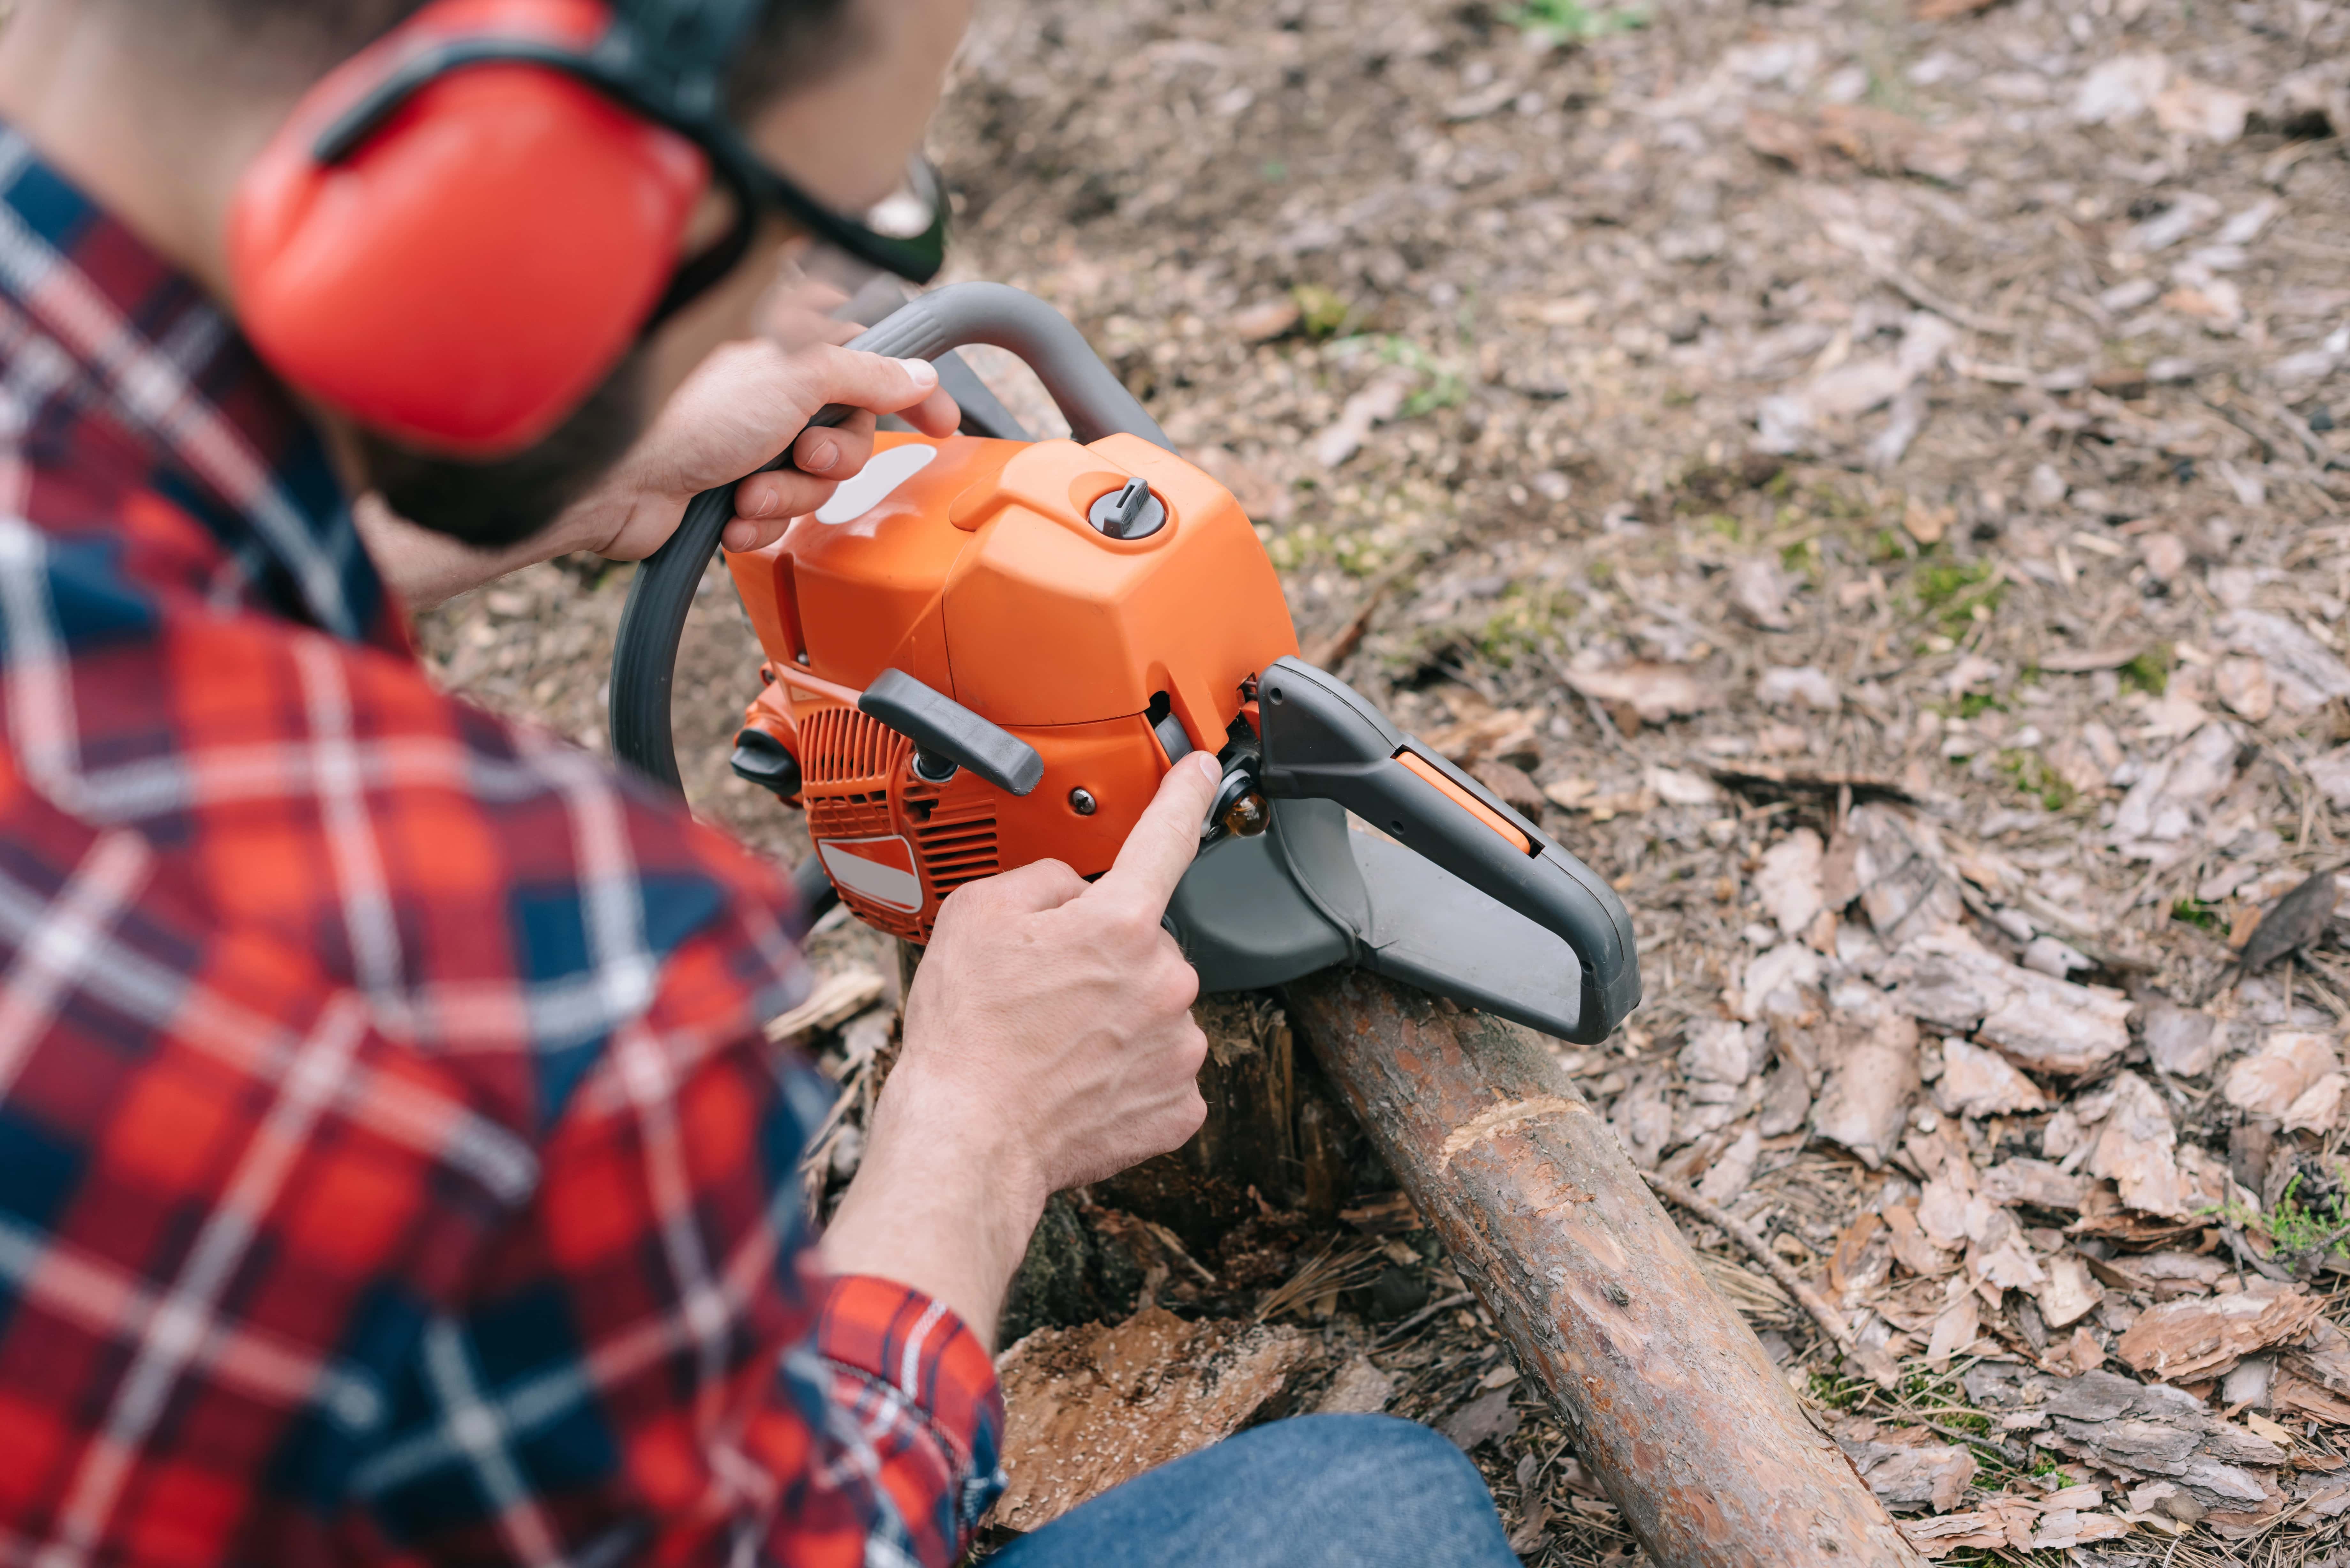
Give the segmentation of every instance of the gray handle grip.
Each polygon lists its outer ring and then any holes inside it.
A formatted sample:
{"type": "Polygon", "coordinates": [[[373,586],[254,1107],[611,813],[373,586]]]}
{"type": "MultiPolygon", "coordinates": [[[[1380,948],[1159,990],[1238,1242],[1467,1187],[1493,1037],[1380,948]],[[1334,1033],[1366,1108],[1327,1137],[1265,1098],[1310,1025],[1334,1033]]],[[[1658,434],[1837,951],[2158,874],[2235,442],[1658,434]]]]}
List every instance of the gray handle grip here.
{"type": "Polygon", "coordinates": [[[1077,328],[1050,305],[1008,285],[969,281],[920,296],[849,345],[853,348],[899,358],[931,358],[971,344],[984,344],[1007,349],[1030,366],[1070,423],[1074,438],[1084,444],[1115,433],[1130,433],[1173,452],[1176,446],[1103,362],[1077,328]]]}

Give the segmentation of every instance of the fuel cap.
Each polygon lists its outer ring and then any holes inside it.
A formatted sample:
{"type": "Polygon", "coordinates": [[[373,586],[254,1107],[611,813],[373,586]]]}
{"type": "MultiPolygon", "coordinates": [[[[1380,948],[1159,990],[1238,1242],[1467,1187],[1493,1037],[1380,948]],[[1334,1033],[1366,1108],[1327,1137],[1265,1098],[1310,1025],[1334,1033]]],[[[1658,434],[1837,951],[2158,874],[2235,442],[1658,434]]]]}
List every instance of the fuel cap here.
{"type": "Polygon", "coordinates": [[[1089,524],[1107,537],[1119,540],[1135,540],[1151,536],[1164,526],[1168,516],[1164,504],[1151,492],[1146,481],[1139,477],[1129,480],[1121,489],[1105,495],[1095,503],[1088,514],[1089,524]]]}

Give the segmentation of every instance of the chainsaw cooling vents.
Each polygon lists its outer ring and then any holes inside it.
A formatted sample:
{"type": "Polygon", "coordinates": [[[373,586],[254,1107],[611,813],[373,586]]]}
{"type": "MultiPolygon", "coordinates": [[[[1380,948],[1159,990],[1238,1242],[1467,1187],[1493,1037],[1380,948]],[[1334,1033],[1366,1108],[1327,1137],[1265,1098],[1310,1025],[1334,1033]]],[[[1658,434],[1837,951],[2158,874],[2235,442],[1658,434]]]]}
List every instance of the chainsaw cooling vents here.
{"type": "Polygon", "coordinates": [[[804,799],[811,833],[841,894],[862,920],[894,936],[920,941],[923,885],[939,899],[965,883],[994,875],[1000,869],[996,821],[983,785],[962,777],[942,787],[922,781],[910,773],[911,743],[868,715],[847,708],[828,708],[806,715],[799,731],[804,799]],[[891,778],[904,775],[902,822],[891,810],[889,793],[891,778]]]}

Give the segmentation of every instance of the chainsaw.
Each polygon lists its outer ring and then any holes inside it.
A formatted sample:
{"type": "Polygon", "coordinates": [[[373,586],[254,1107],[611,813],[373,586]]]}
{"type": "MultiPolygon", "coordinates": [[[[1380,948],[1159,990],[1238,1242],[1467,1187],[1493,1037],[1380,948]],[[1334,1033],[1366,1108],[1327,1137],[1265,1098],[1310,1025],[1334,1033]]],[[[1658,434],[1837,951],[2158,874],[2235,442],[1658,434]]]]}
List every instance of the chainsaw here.
{"type": "MultiPolygon", "coordinates": [[[[917,297],[878,322],[852,348],[934,361],[966,410],[963,431],[943,439],[885,428],[865,469],[768,547],[725,557],[765,659],[733,753],[733,771],[804,813],[816,852],[797,877],[812,903],[837,898],[871,928],[923,945],[956,888],[1048,857],[1090,877],[1107,870],[1168,768],[1196,749],[1216,753],[1223,782],[1165,920],[1209,993],[1277,986],[1335,965],[1354,964],[1580,1044],[1602,1041],[1640,1000],[1630,918],[1608,884],[1443,755],[1403,732],[1347,683],[1303,661],[1278,577],[1250,520],[1228,490],[1187,460],[1066,318],[1036,298],[1001,285],[967,282],[917,297]],[[951,352],[982,342],[1012,351],[1033,369],[1072,428],[1072,440],[1031,440],[951,352]]],[[[697,497],[676,535],[637,575],[617,642],[610,702],[615,753],[656,781],[681,791],[671,726],[671,691],[683,621],[733,507],[732,485],[697,497]]]]}

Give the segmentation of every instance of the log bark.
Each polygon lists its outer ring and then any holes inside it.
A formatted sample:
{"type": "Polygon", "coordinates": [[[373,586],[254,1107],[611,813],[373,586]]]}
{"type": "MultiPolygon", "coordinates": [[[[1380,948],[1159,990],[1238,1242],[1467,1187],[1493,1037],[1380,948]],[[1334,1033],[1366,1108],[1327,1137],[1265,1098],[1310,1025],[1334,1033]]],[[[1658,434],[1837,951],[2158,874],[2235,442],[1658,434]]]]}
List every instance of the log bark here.
{"type": "Polygon", "coordinates": [[[1289,1017],[1531,1373],[1543,1381],[1579,1453],[1660,1568],[1923,1563],[1835,1444],[1811,1424],[1747,1325],[1706,1283],[1681,1236],[1607,1127],[1532,1035],[1361,971],[1333,971],[1289,988],[1289,1017]]]}

